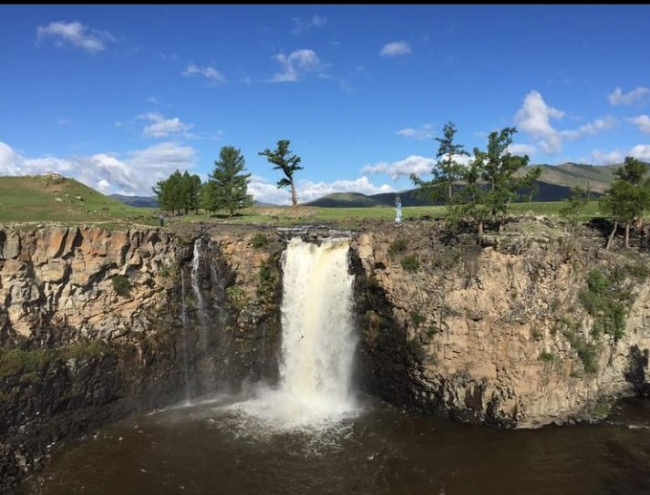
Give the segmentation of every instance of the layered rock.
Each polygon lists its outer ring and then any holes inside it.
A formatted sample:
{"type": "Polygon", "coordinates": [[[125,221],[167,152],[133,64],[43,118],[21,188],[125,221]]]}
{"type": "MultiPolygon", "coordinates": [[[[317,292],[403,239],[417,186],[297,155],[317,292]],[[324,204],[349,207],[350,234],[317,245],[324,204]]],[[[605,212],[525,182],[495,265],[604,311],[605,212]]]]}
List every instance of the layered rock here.
{"type": "Polygon", "coordinates": [[[178,398],[183,389],[183,374],[177,354],[184,344],[178,339],[176,282],[179,263],[187,257],[187,249],[172,236],[157,230],[113,232],[95,227],[0,228],[0,454],[0,491],[4,492],[26,473],[40,465],[49,448],[90,428],[138,409],[155,407],[178,398]]]}
{"type": "Polygon", "coordinates": [[[650,346],[650,286],[647,282],[648,256],[635,251],[611,252],[602,249],[600,240],[574,236],[540,222],[531,222],[529,232],[494,237],[482,248],[473,241],[446,240],[433,224],[411,224],[359,234],[355,239],[355,249],[359,258],[361,326],[364,338],[363,351],[371,390],[387,398],[439,414],[477,423],[523,428],[602,416],[610,399],[642,390],[648,382],[648,350],[650,346]],[[602,297],[591,293],[588,277],[612,273],[602,297]],[[616,317],[617,302],[625,308],[620,336],[608,311],[616,317]]]}

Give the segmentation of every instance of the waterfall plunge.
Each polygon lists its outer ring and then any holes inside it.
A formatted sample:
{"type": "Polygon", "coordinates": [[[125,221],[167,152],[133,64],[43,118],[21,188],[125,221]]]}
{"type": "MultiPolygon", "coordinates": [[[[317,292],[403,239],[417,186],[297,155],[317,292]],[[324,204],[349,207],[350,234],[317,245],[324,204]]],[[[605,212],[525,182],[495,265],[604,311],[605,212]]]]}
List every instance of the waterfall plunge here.
{"type": "Polygon", "coordinates": [[[319,245],[304,242],[299,238],[292,238],[283,254],[282,351],[280,361],[280,381],[277,389],[257,390],[256,398],[230,407],[274,429],[322,429],[343,418],[356,415],[357,409],[351,390],[352,366],[356,343],[352,322],[352,288],[353,276],[348,273],[349,239],[326,239],[319,245]]]}

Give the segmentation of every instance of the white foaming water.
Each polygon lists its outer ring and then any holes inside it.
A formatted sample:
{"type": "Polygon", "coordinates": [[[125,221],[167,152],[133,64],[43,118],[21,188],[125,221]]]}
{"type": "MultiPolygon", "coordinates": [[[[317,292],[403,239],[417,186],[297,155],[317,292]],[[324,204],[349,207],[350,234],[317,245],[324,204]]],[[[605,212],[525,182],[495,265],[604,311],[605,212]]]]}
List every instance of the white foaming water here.
{"type": "Polygon", "coordinates": [[[201,249],[202,238],[199,237],[195,240],[193,252],[192,267],[191,278],[193,291],[196,299],[200,326],[199,331],[201,347],[204,352],[207,351],[207,328],[208,324],[207,320],[205,303],[203,295],[199,286],[199,277],[201,249]]]}
{"type": "Polygon", "coordinates": [[[321,430],[330,428],[343,419],[357,416],[358,408],[351,390],[352,366],[356,343],[352,321],[353,276],[348,273],[349,239],[325,239],[320,245],[304,242],[299,238],[292,238],[283,254],[282,349],[280,361],[280,381],[277,389],[259,388],[251,400],[229,406],[228,410],[243,413],[246,417],[239,417],[245,427],[259,426],[272,430],[321,430]]]}

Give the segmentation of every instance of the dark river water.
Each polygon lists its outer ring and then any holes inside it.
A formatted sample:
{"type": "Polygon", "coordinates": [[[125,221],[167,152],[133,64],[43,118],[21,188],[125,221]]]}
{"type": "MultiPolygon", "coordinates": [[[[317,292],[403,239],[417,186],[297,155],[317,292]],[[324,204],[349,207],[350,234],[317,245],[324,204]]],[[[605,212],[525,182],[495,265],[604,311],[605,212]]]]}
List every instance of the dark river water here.
{"type": "Polygon", "coordinates": [[[200,495],[379,494],[402,495],[635,495],[650,494],[650,400],[629,400],[619,403],[608,421],[600,425],[552,426],[533,431],[507,431],[461,424],[446,420],[404,412],[370,398],[361,404],[356,416],[308,424],[297,423],[289,427],[278,427],[258,409],[253,415],[246,414],[247,406],[225,396],[133,417],[95,432],[85,441],[68,446],[54,454],[46,470],[23,485],[25,495],[168,495],[175,494],[200,495]]]}

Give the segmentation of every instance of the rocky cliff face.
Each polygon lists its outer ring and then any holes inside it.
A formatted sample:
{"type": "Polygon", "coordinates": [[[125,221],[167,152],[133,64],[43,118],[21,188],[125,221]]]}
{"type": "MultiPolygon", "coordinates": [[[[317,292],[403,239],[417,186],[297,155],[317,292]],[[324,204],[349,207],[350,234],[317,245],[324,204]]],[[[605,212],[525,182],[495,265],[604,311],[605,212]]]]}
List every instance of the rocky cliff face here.
{"type": "MultiPolygon", "coordinates": [[[[174,233],[159,229],[113,232],[94,227],[66,228],[0,227],[0,492],[40,463],[52,445],[138,409],[150,408],[218,389],[235,390],[247,381],[275,380],[281,336],[282,250],[290,233],[270,228],[217,225],[203,228],[188,225],[174,233]]],[[[351,266],[355,272],[356,314],[360,338],[358,372],[363,388],[396,404],[475,423],[524,428],[601,416],[610,397],[648,391],[650,292],[648,255],[638,250],[604,252],[600,238],[568,234],[545,221],[530,221],[477,247],[471,236],[449,236],[433,222],[374,225],[351,235],[351,266]]],[[[310,232],[313,241],[328,230],[310,232]]]]}
{"type": "Polygon", "coordinates": [[[121,232],[110,232],[96,227],[68,228],[23,228],[0,228],[0,422],[0,491],[5,491],[26,473],[42,462],[43,456],[52,446],[89,428],[141,408],[153,407],[171,401],[182,390],[183,376],[176,358],[175,315],[166,308],[175,307],[173,270],[186,254],[174,238],[157,230],[121,232]]]}
{"type": "Polygon", "coordinates": [[[447,238],[432,224],[411,224],[359,234],[354,241],[358,258],[360,326],[364,335],[362,352],[370,390],[400,403],[471,422],[525,428],[603,416],[610,398],[642,391],[648,382],[648,350],[650,346],[650,286],[647,282],[649,257],[636,251],[604,252],[600,239],[571,235],[542,221],[531,221],[519,232],[488,239],[488,246],[477,247],[472,239],[447,238]]]}
{"type": "Polygon", "coordinates": [[[50,448],[91,428],[139,409],[148,409],[219,389],[235,390],[244,381],[277,374],[276,346],[279,342],[280,257],[282,246],[279,237],[246,230],[217,231],[215,235],[192,226],[175,233],[159,229],[123,231],[111,231],[96,227],[17,227],[0,229],[0,493],[10,489],[22,476],[39,466],[50,448]]]}

